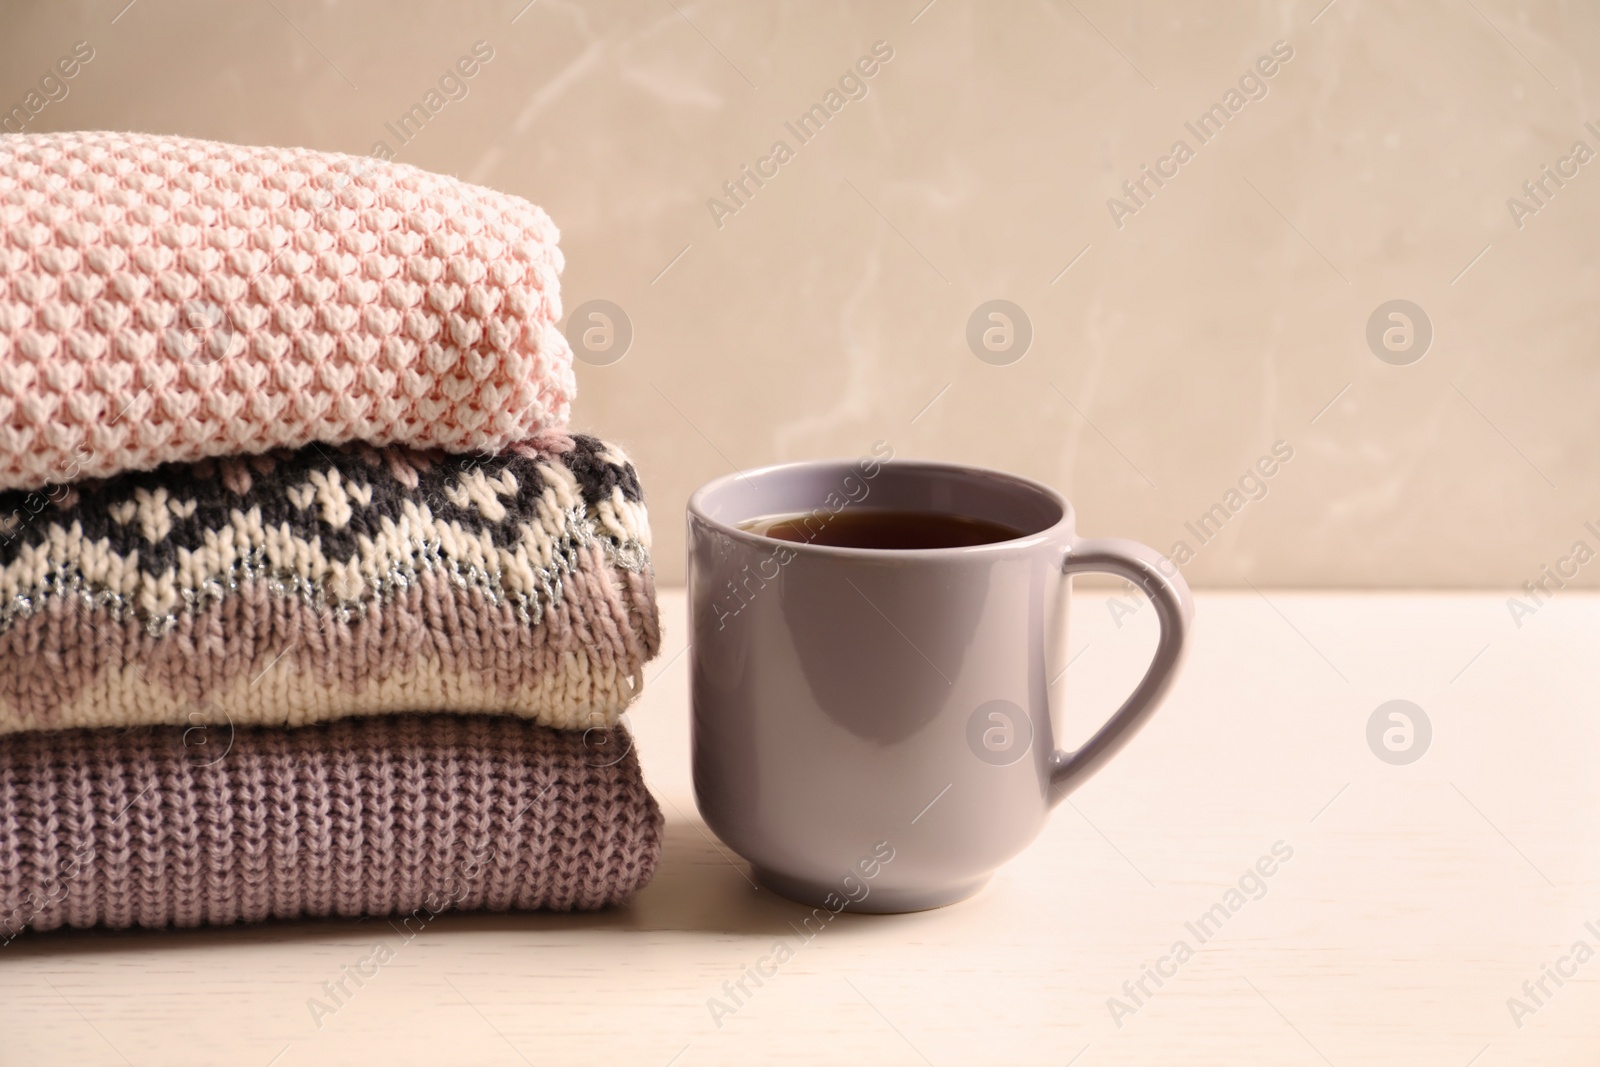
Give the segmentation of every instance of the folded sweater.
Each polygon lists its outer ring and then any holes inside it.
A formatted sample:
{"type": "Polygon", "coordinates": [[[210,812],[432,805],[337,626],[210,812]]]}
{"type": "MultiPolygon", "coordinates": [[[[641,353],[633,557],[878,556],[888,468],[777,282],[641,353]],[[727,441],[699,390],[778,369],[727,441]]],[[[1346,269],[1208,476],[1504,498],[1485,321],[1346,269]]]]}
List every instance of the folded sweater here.
{"type": "Polygon", "coordinates": [[[570,350],[559,330],[557,228],[528,201],[397,163],[302,149],[239,146],[172,136],[77,132],[0,136],[0,489],[38,486],[209,457],[328,442],[398,443],[461,452],[500,449],[543,428],[564,426],[575,387],[570,350]]]}
{"type": "Polygon", "coordinates": [[[582,729],[614,723],[641,688],[643,667],[660,646],[646,514],[636,474],[623,452],[592,437],[545,433],[491,456],[455,456],[396,447],[328,446],[180,465],[43,490],[0,492],[0,732],[203,722],[300,725],[347,716],[419,711],[506,713],[556,727],[582,729]]]}
{"type": "Polygon", "coordinates": [[[600,734],[557,731],[498,716],[405,715],[364,718],[306,728],[154,727],[18,735],[0,743],[0,945],[25,928],[190,926],[302,916],[404,915],[407,928],[446,909],[591,909],[622,901],[651,879],[659,857],[662,819],[623,727],[600,734]]]}

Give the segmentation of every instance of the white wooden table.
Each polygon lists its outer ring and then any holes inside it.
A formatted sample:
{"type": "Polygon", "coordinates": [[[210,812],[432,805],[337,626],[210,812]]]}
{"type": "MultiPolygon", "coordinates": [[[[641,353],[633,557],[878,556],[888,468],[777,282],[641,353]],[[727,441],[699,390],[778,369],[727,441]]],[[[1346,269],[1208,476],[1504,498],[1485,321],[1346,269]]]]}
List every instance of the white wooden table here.
{"type": "MultiPolygon", "coordinates": [[[[650,1066],[773,1062],[873,1064],[1395,1064],[1449,1067],[1592,1063],[1600,1048],[1600,959],[1562,962],[1579,940],[1600,952],[1600,598],[1564,592],[1516,628],[1501,595],[1201,595],[1196,647],[1172,701],[1112,766],[1057,810],[1045,835],[974,900],[932,913],[884,917],[844,915],[803,946],[793,926],[806,909],[758,890],[698,822],[689,781],[682,594],[664,596],[668,644],[630,721],[669,823],[661,873],[630,907],[596,915],[445,915],[403,945],[383,921],[279,924],[214,931],[56,934],[23,938],[0,950],[0,1064],[617,1064],[650,1066]],[[1434,734],[1425,756],[1408,766],[1381,762],[1365,740],[1368,717],[1388,699],[1410,699],[1426,711],[1434,734]],[[396,955],[332,1015],[315,1020],[307,1002],[384,941],[396,955]],[[1190,928],[1280,842],[1293,854],[1201,942],[1190,928]],[[795,954],[733,1013],[716,1020],[707,1004],[785,938],[795,954]],[[1157,964],[1169,974],[1136,1000],[1124,989],[1157,964]],[[1576,974],[1533,1000],[1546,964],[1576,974]],[[1169,953],[1180,939],[1196,952],[1179,967],[1169,953]],[[1530,1008],[1513,1019],[1508,997],[1530,1008]]],[[[1154,614],[1147,608],[1114,624],[1104,594],[1078,600],[1069,731],[1081,733],[1128,688],[1153,644],[1154,614]]]]}

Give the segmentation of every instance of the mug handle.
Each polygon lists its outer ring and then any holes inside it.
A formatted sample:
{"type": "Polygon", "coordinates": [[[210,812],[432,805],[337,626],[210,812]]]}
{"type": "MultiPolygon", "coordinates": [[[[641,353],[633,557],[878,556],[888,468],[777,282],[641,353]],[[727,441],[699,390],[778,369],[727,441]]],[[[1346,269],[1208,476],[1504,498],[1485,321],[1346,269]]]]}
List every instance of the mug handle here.
{"type": "Polygon", "coordinates": [[[1144,725],[1170,689],[1185,651],[1194,613],[1190,591],[1174,563],[1151,548],[1130,540],[1114,538],[1074,540],[1061,567],[1066,576],[1086,572],[1104,572],[1123,577],[1138,586],[1155,605],[1160,625],[1160,637],[1150,666],[1131,695],[1082,747],[1070,752],[1058,750],[1051,756],[1051,780],[1053,800],[1059,802],[1108,762],[1144,725]]]}

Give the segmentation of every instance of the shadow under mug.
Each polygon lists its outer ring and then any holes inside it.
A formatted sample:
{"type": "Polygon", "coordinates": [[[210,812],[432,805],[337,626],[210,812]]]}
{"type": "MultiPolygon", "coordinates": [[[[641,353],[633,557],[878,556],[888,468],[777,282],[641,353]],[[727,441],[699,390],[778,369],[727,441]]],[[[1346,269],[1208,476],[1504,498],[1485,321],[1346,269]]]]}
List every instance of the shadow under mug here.
{"type": "Polygon", "coordinates": [[[1043,484],[997,471],[933,462],[865,459],[780,465],[724,477],[699,488],[687,506],[693,775],[698,806],[708,826],[751,864],[760,883],[786,897],[835,911],[894,912],[927,909],[965,899],[1038,835],[1051,808],[1113,757],[1149,718],[1174,681],[1192,618],[1192,598],[1175,565],[1144,545],[1117,539],[1078,539],[1070,503],[1043,484]],[[1157,607],[1161,631],[1151,666],[1130,697],[1080,749],[1062,752],[1053,741],[1051,683],[1063,669],[1071,575],[1106,571],[1137,584],[1157,607]],[[809,529],[821,530],[831,516],[852,507],[942,513],[997,522],[1020,532],[1014,539],[966,547],[906,550],[846,548],[768,538],[739,528],[749,520],[783,514],[809,513],[809,529]]]}

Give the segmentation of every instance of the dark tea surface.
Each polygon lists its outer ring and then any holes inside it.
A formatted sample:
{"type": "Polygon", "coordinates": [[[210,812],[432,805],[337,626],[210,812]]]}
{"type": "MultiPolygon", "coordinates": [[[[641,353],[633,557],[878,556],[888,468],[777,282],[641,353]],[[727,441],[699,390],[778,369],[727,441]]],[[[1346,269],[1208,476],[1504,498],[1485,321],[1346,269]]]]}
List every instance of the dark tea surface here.
{"type": "Polygon", "coordinates": [[[896,550],[965,547],[1009,540],[1021,536],[1021,531],[989,520],[935,512],[846,507],[835,514],[823,509],[813,512],[760,517],[740,524],[742,530],[781,540],[832,547],[896,550]]]}

